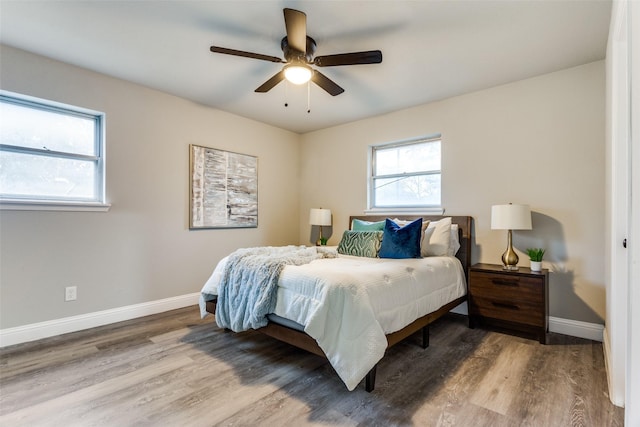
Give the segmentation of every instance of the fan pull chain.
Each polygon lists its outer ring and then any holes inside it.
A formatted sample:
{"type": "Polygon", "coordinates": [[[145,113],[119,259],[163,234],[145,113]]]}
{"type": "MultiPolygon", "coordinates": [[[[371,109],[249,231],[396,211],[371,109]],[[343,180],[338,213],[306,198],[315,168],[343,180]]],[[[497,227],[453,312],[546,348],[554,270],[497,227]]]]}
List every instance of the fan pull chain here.
{"type": "Polygon", "coordinates": [[[287,107],[288,107],[288,100],[287,102],[288,94],[288,83],[285,78],[284,84],[285,98],[284,106],[287,107]]]}
{"type": "Polygon", "coordinates": [[[310,82],[311,81],[307,82],[307,113],[310,113],[310,82]]]}

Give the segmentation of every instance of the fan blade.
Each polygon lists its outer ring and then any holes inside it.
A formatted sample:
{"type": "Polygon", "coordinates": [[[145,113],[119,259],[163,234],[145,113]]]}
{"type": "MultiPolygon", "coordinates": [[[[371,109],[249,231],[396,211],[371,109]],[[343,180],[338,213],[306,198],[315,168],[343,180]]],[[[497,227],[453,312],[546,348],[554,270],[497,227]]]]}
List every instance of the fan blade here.
{"type": "Polygon", "coordinates": [[[280,58],[272,56],[254,53],[232,49],[215,46],[210,47],[211,52],[232,55],[262,60],[279,63],[285,62],[280,58]]]}
{"type": "Polygon", "coordinates": [[[285,78],[283,69],[281,71],[276,74],[255,90],[255,92],[263,93],[267,92],[277,85],[279,83],[285,78]]]}
{"type": "Polygon", "coordinates": [[[339,86],[334,82],[324,75],[316,70],[315,69],[311,80],[331,95],[334,96],[338,95],[344,92],[344,89],[339,86]]]}
{"type": "Polygon", "coordinates": [[[378,50],[372,50],[374,51],[369,51],[348,53],[322,56],[315,57],[313,64],[320,67],[332,66],[367,64],[382,63],[382,53],[378,50]]]}
{"type": "Polygon", "coordinates": [[[284,16],[288,43],[290,47],[302,53],[306,53],[306,14],[302,12],[293,9],[285,8],[284,11],[284,16]]]}

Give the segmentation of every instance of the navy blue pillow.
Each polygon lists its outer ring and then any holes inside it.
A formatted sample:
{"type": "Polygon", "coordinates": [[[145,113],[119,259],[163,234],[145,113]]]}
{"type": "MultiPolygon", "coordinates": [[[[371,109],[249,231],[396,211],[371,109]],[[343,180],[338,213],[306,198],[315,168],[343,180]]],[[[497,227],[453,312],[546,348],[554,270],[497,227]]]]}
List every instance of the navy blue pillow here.
{"type": "Polygon", "coordinates": [[[386,218],[382,241],[379,253],[379,258],[393,258],[397,259],[410,258],[421,258],[421,253],[420,248],[422,228],[422,217],[402,227],[391,220],[386,218]]]}

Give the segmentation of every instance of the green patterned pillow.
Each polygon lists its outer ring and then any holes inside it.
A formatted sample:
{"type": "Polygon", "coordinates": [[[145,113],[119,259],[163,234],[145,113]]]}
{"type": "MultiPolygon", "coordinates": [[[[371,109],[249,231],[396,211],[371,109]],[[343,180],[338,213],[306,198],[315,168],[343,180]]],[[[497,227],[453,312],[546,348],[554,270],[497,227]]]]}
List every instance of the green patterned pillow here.
{"type": "Polygon", "coordinates": [[[374,258],[378,257],[378,252],[380,248],[383,234],[383,231],[348,231],[350,230],[344,232],[337,250],[340,254],[364,257],[369,257],[374,258]]]}

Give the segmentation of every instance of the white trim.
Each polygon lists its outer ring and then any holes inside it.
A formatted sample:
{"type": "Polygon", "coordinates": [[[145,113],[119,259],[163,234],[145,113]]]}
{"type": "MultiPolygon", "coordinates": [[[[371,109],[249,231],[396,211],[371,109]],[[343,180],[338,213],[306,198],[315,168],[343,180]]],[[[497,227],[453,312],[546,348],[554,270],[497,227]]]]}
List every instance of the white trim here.
{"type": "Polygon", "coordinates": [[[0,329],[0,347],[5,347],[11,345],[27,342],[109,324],[132,319],[198,304],[200,292],[189,294],[106,310],[58,319],[5,329],[0,329]]]}
{"type": "MultiPolygon", "coordinates": [[[[549,316],[549,332],[559,333],[561,334],[603,342],[603,335],[606,334],[606,330],[603,325],[573,320],[554,317],[549,316]]],[[[450,311],[454,313],[464,315],[468,315],[468,303],[465,301],[450,311]]],[[[605,352],[605,365],[607,361],[606,357],[607,351],[607,341],[604,342],[605,352]]],[[[612,402],[620,407],[623,402],[620,403],[612,402]]]]}
{"type": "MultiPolygon", "coordinates": [[[[86,329],[163,312],[192,305],[197,305],[200,292],[180,296],[90,313],[26,325],[12,328],[0,329],[0,347],[12,345],[86,329]]],[[[553,317],[549,317],[549,331],[553,332],[602,342],[604,325],[553,317]]],[[[466,307],[460,306],[459,313],[464,314],[466,307]]]]}
{"type": "Polygon", "coordinates": [[[629,253],[627,297],[627,347],[625,373],[626,378],[625,403],[626,408],[624,424],[628,426],[640,426],[640,420],[640,286],[640,214],[640,151],[640,56],[638,52],[640,48],[640,4],[636,1],[628,1],[629,14],[628,18],[629,40],[628,45],[630,85],[629,135],[630,157],[630,173],[629,184],[632,189],[630,197],[631,201],[629,209],[629,230],[628,241],[629,253]]]}
{"type": "MultiPolygon", "coordinates": [[[[549,332],[558,333],[571,336],[602,342],[606,330],[603,325],[579,321],[554,317],[549,316],[549,332]]],[[[457,314],[468,315],[468,306],[466,301],[461,304],[452,310],[452,312],[457,314]]],[[[605,352],[605,365],[607,361],[606,359],[607,349],[607,341],[604,342],[605,352]]],[[[615,405],[621,406],[623,402],[619,403],[613,402],[615,405]]]]}
{"type": "Polygon", "coordinates": [[[560,318],[549,316],[549,332],[557,333],[602,342],[603,340],[603,335],[604,325],[580,321],[560,318]]]}
{"type": "Polygon", "coordinates": [[[615,406],[624,407],[625,400],[623,395],[619,393],[615,393],[614,386],[614,382],[612,378],[611,370],[609,365],[611,358],[611,353],[610,340],[609,333],[606,326],[603,331],[603,350],[605,366],[605,370],[607,377],[608,393],[610,400],[615,406]]]}
{"type": "Polygon", "coordinates": [[[104,203],[82,202],[56,202],[29,200],[4,199],[0,201],[0,210],[11,210],[34,211],[79,211],[102,212],[108,212],[112,204],[104,203]]]}
{"type": "Polygon", "coordinates": [[[93,154],[89,154],[66,150],[60,147],[50,150],[46,146],[38,147],[28,147],[17,145],[16,141],[10,144],[0,144],[0,148],[4,151],[36,157],[44,156],[62,159],[83,161],[94,165],[92,180],[94,184],[94,196],[87,200],[69,200],[64,198],[65,194],[57,194],[51,197],[42,194],[34,195],[34,199],[16,197],[12,194],[7,194],[0,200],[7,203],[6,207],[0,206],[0,210],[97,210],[96,207],[109,207],[105,204],[106,190],[105,132],[105,113],[54,101],[2,90],[0,90],[0,102],[31,110],[89,120],[93,122],[93,154]],[[90,209],[69,209],[73,206],[88,206],[90,209]],[[48,209],[42,207],[49,205],[48,209]]]}
{"type": "MultiPolygon", "coordinates": [[[[382,207],[376,206],[374,182],[376,178],[406,176],[405,174],[375,175],[375,151],[381,149],[387,149],[410,145],[415,145],[423,143],[430,143],[438,141],[442,145],[442,134],[434,134],[429,136],[414,138],[392,142],[377,143],[369,145],[368,149],[367,182],[367,205],[366,214],[374,214],[377,212],[384,214],[389,211],[394,212],[412,211],[417,210],[428,211],[439,206],[432,205],[428,206],[410,206],[388,207],[382,207]]],[[[415,172],[417,176],[436,174],[442,176],[442,160],[439,170],[434,170],[415,172]]],[[[414,176],[414,173],[409,174],[414,176]]],[[[442,151],[440,155],[442,158],[442,151]]]]}
{"type": "Polygon", "coordinates": [[[415,215],[443,215],[445,210],[443,208],[437,207],[429,208],[428,206],[423,208],[376,208],[366,209],[364,212],[365,215],[394,215],[398,214],[415,215]]]}
{"type": "Polygon", "coordinates": [[[609,397],[613,404],[625,404],[625,425],[639,425],[630,421],[632,409],[639,405],[633,405],[626,394],[633,383],[628,371],[632,359],[628,356],[630,351],[631,339],[632,300],[631,251],[633,239],[632,220],[632,179],[633,159],[631,79],[633,75],[632,68],[632,23],[630,19],[630,9],[633,2],[628,0],[613,0],[606,56],[606,158],[607,197],[605,201],[605,221],[607,225],[605,246],[606,298],[606,364],[609,383],[609,397]],[[631,246],[628,250],[622,246],[623,239],[628,239],[631,246]]]}

